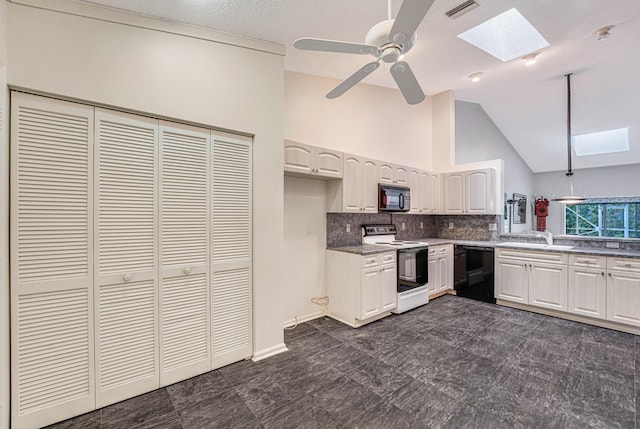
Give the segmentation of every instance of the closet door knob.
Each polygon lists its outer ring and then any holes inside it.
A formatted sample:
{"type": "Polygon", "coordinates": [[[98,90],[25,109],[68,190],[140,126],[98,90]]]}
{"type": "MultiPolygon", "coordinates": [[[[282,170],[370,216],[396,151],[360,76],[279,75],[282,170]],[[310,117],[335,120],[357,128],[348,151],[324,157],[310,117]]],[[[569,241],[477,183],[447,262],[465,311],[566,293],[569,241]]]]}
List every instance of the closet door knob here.
{"type": "Polygon", "coordinates": [[[192,268],[190,267],[187,267],[183,268],[183,273],[186,275],[190,274],[192,270],[192,268]]]}
{"type": "Polygon", "coordinates": [[[131,281],[133,277],[132,274],[130,274],[128,273],[124,275],[123,278],[124,281],[127,282],[131,281]]]}

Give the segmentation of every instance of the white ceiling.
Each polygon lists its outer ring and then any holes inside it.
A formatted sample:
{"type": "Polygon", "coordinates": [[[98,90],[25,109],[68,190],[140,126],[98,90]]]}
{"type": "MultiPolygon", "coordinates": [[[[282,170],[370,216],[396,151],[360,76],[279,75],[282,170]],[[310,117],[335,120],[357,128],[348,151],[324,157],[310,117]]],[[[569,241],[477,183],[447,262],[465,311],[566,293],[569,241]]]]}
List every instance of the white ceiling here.
{"type": "MultiPolygon", "coordinates": [[[[480,104],[534,172],[566,170],[566,73],[572,72],[573,134],[582,134],[624,127],[629,127],[630,152],[574,158],[574,169],[640,163],[640,0],[478,0],[480,7],[454,20],[447,18],[443,13],[463,0],[436,0],[419,29],[416,45],[406,57],[425,92],[432,95],[448,89],[454,90],[456,99],[480,104]],[[551,44],[542,50],[535,65],[526,67],[520,58],[504,63],[456,37],[460,33],[513,7],[517,8],[551,44]],[[611,39],[597,43],[594,31],[607,25],[615,25],[611,39]],[[479,71],[484,73],[481,81],[473,84],[466,76],[479,71]]],[[[367,56],[299,51],[292,47],[293,41],[302,36],[361,42],[371,26],[387,18],[387,0],[90,0],[95,3],[282,44],[287,48],[286,70],[343,79],[372,59],[367,56]]],[[[380,68],[363,82],[370,84],[396,88],[390,74],[380,68]]],[[[394,17],[402,0],[391,0],[394,17]]]]}

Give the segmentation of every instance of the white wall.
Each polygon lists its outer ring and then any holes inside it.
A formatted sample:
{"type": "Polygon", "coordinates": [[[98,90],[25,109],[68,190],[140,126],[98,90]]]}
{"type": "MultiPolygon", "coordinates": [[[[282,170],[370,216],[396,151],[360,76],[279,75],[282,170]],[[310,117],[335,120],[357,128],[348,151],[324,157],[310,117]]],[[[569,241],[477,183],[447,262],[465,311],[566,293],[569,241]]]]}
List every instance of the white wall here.
{"type": "Polygon", "coordinates": [[[8,271],[9,267],[8,246],[9,227],[8,216],[8,192],[9,170],[8,119],[8,103],[7,80],[6,72],[7,68],[7,5],[5,1],[0,1],[0,428],[8,428],[8,413],[10,393],[9,386],[9,293],[8,271]]]}
{"type": "Polygon", "coordinates": [[[434,166],[433,170],[442,171],[450,170],[455,164],[455,130],[455,103],[453,91],[447,91],[437,94],[433,98],[433,128],[432,132],[433,138],[433,150],[432,150],[434,166]]]}
{"type": "MultiPolygon", "coordinates": [[[[283,349],[282,311],[283,183],[283,48],[279,47],[270,52],[214,42],[199,34],[195,37],[178,34],[182,32],[189,34],[190,27],[150,20],[127,14],[127,19],[137,25],[127,25],[111,22],[120,16],[100,8],[63,0],[31,0],[41,7],[35,8],[9,2],[8,45],[9,56],[8,81],[12,85],[97,103],[248,133],[254,135],[254,346],[255,354],[261,357],[283,349]],[[49,11],[45,8],[60,5],[73,10],[74,15],[49,11]],[[98,19],[78,16],[85,13],[98,19]]],[[[7,199],[2,199],[2,209],[6,211],[7,199]]]]}
{"type": "MultiPolygon", "coordinates": [[[[640,164],[627,165],[598,168],[574,170],[574,186],[580,186],[575,190],[588,198],[607,197],[619,197],[640,196],[640,164]]],[[[534,178],[534,193],[538,196],[543,196],[550,200],[555,192],[559,194],[566,194],[558,187],[565,176],[565,172],[550,172],[548,173],[535,173],[534,178]]],[[[547,219],[547,229],[557,235],[564,234],[564,208],[562,204],[551,202],[549,208],[549,215],[547,219]]]]}
{"type": "Polygon", "coordinates": [[[531,204],[534,187],[534,175],[526,164],[479,104],[455,101],[455,158],[456,164],[467,163],[487,160],[504,159],[504,191],[510,199],[513,193],[519,193],[527,196],[527,224],[512,224],[512,232],[518,232],[532,229],[531,216],[531,204]]]}
{"type": "MultiPolygon", "coordinates": [[[[431,170],[432,137],[431,132],[432,124],[431,97],[426,97],[425,102],[412,106],[407,104],[398,90],[363,84],[359,84],[337,99],[329,100],[325,98],[325,94],[338,84],[337,80],[292,72],[285,72],[285,137],[294,141],[334,149],[353,154],[424,169],[431,170]]],[[[378,69],[379,74],[387,71],[378,69]]]]}
{"type": "Polygon", "coordinates": [[[287,286],[284,301],[284,320],[285,326],[290,326],[297,321],[299,322],[317,317],[324,313],[324,308],[311,302],[311,298],[324,296],[326,292],[325,284],[326,214],[326,181],[286,176],[284,182],[284,247],[283,258],[285,262],[284,275],[284,282],[287,286]]]}

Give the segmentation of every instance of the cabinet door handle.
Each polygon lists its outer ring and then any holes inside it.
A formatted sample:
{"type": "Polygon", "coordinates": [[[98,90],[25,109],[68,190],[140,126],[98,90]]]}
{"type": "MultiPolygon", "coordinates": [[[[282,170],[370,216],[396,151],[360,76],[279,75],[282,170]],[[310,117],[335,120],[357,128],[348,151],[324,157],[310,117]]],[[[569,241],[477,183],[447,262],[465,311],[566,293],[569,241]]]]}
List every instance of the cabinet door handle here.
{"type": "Polygon", "coordinates": [[[609,275],[607,276],[612,277],[612,274],[610,273],[607,274],[609,275]]]}
{"type": "Polygon", "coordinates": [[[600,275],[605,276],[605,273],[603,272],[600,273],[602,274],[600,275]]]}
{"type": "Polygon", "coordinates": [[[626,267],[630,267],[633,265],[629,263],[627,263],[623,265],[626,267]]]}

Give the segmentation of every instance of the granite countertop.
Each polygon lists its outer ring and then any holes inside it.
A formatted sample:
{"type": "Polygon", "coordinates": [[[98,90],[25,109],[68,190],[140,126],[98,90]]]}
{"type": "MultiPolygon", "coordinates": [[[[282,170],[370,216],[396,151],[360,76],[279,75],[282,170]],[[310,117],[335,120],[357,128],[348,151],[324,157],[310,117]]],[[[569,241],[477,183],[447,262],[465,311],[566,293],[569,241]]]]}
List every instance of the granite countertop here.
{"type": "Polygon", "coordinates": [[[610,256],[640,258],[640,251],[635,250],[621,249],[599,248],[579,247],[575,246],[568,249],[557,249],[541,247],[539,248],[528,248],[520,246],[518,242],[497,242],[494,247],[507,248],[511,248],[526,251],[559,252],[559,253],[578,254],[600,256],[610,256]]]}
{"type": "MultiPolygon", "coordinates": [[[[399,246],[387,245],[376,245],[371,244],[367,245],[356,245],[352,246],[330,247],[326,249],[329,250],[365,255],[381,253],[397,250],[399,246]]],[[[409,241],[416,241],[425,242],[429,245],[453,244],[474,245],[488,247],[493,247],[498,243],[494,241],[481,241],[459,240],[435,238],[421,238],[417,239],[412,239],[409,241]]]]}
{"type": "MultiPolygon", "coordinates": [[[[453,244],[475,246],[490,247],[511,248],[526,251],[558,252],[562,253],[606,256],[640,258],[640,251],[623,249],[596,248],[580,247],[572,247],[568,249],[557,249],[541,247],[537,248],[531,248],[519,247],[517,242],[478,241],[435,238],[419,238],[411,241],[416,241],[425,242],[429,245],[453,244]]],[[[336,247],[326,248],[330,250],[363,255],[367,255],[387,252],[397,250],[398,246],[388,245],[370,245],[360,245],[336,247]]]]}

